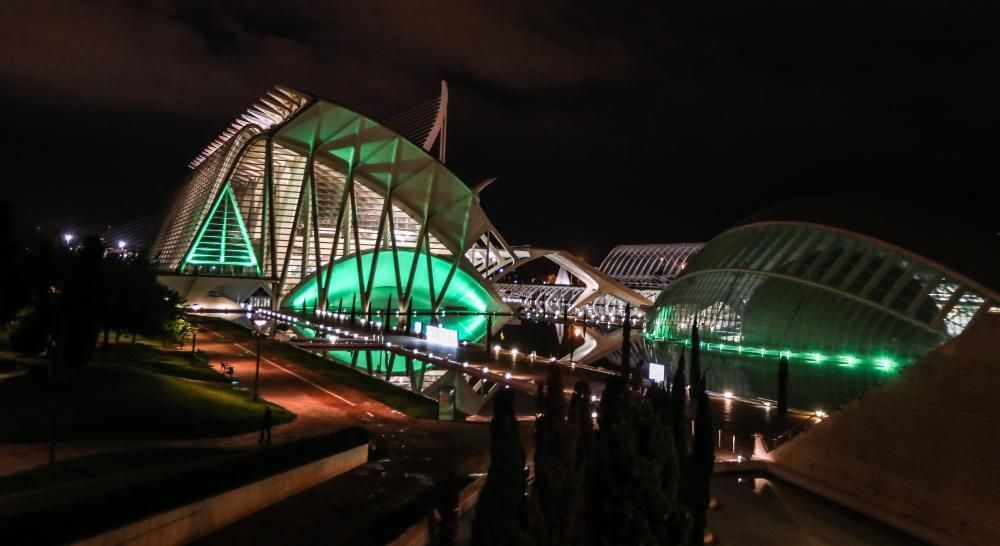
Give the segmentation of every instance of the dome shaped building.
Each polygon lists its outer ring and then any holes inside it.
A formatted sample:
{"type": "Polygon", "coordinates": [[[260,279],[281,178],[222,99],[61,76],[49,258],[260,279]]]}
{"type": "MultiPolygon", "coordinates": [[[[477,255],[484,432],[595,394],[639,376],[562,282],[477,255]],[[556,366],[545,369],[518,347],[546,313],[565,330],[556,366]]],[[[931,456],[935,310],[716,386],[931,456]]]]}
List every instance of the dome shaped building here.
{"type": "MultiPolygon", "coordinates": [[[[750,397],[775,398],[777,361],[784,355],[791,362],[790,401],[793,407],[837,406],[949,339],[958,336],[977,315],[992,310],[1000,298],[994,289],[937,261],[934,257],[958,254],[938,225],[915,228],[905,220],[886,222],[871,203],[864,207],[825,202],[823,207],[785,206],[769,210],[715,237],[691,261],[685,271],[658,296],[646,324],[645,337],[660,358],[673,362],[683,346],[689,344],[692,325],[698,324],[709,389],[750,397]]],[[[981,255],[964,269],[975,270],[980,278],[990,278],[991,266],[981,267],[981,255]]]]}

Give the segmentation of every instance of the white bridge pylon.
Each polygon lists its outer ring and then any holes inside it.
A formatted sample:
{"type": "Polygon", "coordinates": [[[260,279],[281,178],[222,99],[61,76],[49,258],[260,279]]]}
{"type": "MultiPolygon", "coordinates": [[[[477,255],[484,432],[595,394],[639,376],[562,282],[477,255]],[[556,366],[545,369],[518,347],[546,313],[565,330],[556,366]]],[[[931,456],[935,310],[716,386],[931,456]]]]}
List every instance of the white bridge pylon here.
{"type": "Polygon", "coordinates": [[[604,296],[612,296],[635,307],[644,307],[652,305],[652,301],[635,290],[630,288],[596,268],[566,251],[526,247],[510,248],[503,246],[488,250],[478,247],[470,251],[467,255],[479,271],[488,278],[507,273],[539,258],[545,258],[560,266],[584,283],[584,289],[569,306],[568,311],[572,311],[579,307],[595,301],[604,296]]]}

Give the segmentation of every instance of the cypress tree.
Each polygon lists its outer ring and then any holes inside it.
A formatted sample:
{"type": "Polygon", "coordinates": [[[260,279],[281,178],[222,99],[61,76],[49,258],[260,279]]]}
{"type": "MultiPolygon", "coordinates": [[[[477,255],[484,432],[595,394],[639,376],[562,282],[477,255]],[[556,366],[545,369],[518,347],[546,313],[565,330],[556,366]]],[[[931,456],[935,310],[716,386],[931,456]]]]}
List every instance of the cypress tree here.
{"type": "Polygon", "coordinates": [[[576,533],[574,543],[583,545],[587,543],[588,532],[591,509],[589,504],[590,478],[593,464],[595,440],[590,385],[584,381],[578,381],[574,386],[574,392],[571,399],[569,410],[568,419],[576,436],[576,451],[574,471],[579,482],[579,488],[576,492],[580,499],[580,506],[575,529],[576,533]]]}
{"type": "Polygon", "coordinates": [[[711,475],[715,460],[711,412],[706,387],[706,380],[703,376],[697,383],[697,405],[695,421],[695,432],[691,454],[685,473],[685,478],[687,485],[687,506],[692,515],[692,523],[690,543],[699,545],[703,544],[707,513],[710,497],[709,491],[711,475]]]}
{"type": "Polygon", "coordinates": [[[673,437],[674,420],[671,396],[666,386],[654,384],[647,392],[647,398],[668,439],[663,450],[663,459],[661,475],[662,490],[668,504],[668,515],[666,523],[667,544],[687,544],[691,521],[690,513],[680,497],[681,481],[681,462],[678,458],[673,437]]]}
{"type": "Polygon", "coordinates": [[[565,399],[563,394],[561,372],[559,366],[550,366],[544,390],[539,389],[539,415],[535,422],[536,433],[534,467],[535,474],[531,499],[533,536],[538,546],[556,546],[577,543],[577,531],[583,509],[583,480],[576,460],[578,435],[573,422],[567,419],[565,399]]]}
{"type": "Polygon", "coordinates": [[[507,388],[499,392],[494,400],[494,415],[490,424],[491,442],[491,458],[487,477],[478,501],[472,528],[472,544],[479,546],[504,546],[522,544],[524,539],[525,456],[520,442],[518,425],[513,408],[513,392],[507,388]]]}
{"type": "Polygon", "coordinates": [[[352,326],[356,324],[356,294],[352,296],[352,301],[350,313],[349,318],[349,322],[352,326]]]}
{"type": "Polygon", "coordinates": [[[692,391],[697,382],[702,379],[700,357],[700,336],[697,321],[695,321],[692,327],[691,338],[691,351],[690,380],[692,391]]]}
{"type": "Polygon", "coordinates": [[[778,376],[778,398],[777,403],[779,416],[785,416],[788,411],[788,393],[787,389],[788,383],[788,362],[787,357],[783,356],[779,359],[778,376]]]}
{"type": "Polygon", "coordinates": [[[462,484],[453,471],[449,471],[445,479],[435,486],[435,505],[429,523],[429,532],[430,544],[437,546],[453,546],[457,544],[458,520],[458,514],[462,484]],[[439,519],[433,518],[433,512],[437,512],[439,519]]]}
{"type": "Polygon", "coordinates": [[[630,385],[632,372],[631,367],[631,344],[630,340],[631,330],[631,306],[626,303],[622,330],[623,338],[623,342],[621,351],[622,371],[622,375],[625,380],[625,385],[630,385]]]}
{"type": "Polygon", "coordinates": [[[584,479],[586,475],[586,471],[591,459],[594,439],[593,420],[591,413],[591,395],[590,385],[584,381],[577,381],[574,386],[574,391],[570,404],[568,415],[568,419],[574,428],[577,438],[576,468],[584,479]]]}
{"type": "Polygon", "coordinates": [[[609,546],[623,544],[661,544],[666,541],[667,499],[662,489],[662,468],[666,446],[671,441],[646,401],[634,398],[620,376],[608,378],[599,409],[598,423],[588,488],[587,536],[590,543],[609,546]]]}
{"type": "Polygon", "coordinates": [[[682,350],[672,382],[670,398],[672,423],[672,431],[676,453],[679,460],[683,461],[687,455],[687,437],[685,412],[686,406],[686,391],[685,387],[686,381],[684,368],[685,364],[683,349],[682,350]]]}

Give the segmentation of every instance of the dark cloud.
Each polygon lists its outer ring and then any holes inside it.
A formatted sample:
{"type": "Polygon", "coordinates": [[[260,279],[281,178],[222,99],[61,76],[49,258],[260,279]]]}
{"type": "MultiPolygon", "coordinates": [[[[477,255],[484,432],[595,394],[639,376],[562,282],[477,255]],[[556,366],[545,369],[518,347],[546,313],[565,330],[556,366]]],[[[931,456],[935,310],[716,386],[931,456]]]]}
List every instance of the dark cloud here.
{"type": "Polygon", "coordinates": [[[14,165],[4,184],[23,219],[94,226],[125,221],[154,209],[185,170],[186,162],[271,84],[280,83],[320,95],[381,119],[433,96],[442,77],[451,84],[449,163],[463,178],[501,177],[484,195],[484,207],[512,241],[568,247],[597,259],[611,243],[703,239],[754,210],[784,198],[863,190],[934,203],[999,232],[980,187],[996,178],[1000,27],[995,5],[854,1],[819,4],[788,0],[759,4],[733,0],[428,2],[219,2],[151,0],[132,2],[7,2],[0,9],[0,94],[8,108],[5,147],[14,165]]]}

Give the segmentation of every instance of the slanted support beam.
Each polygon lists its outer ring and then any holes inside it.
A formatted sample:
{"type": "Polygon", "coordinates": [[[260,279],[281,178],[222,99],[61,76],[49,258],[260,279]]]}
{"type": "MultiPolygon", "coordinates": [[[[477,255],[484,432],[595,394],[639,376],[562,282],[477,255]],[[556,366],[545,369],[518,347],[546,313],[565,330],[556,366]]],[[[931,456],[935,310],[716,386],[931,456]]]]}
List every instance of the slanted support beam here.
{"type": "MultiPolygon", "coordinates": [[[[345,212],[354,181],[354,163],[352,162],[348,168],[347,176],[345,178],[343,191],[341,197],[337,214],[334,237],[332,242],[324,280],[321,290],[328,293],[332,277],[332,272],[337,254],[337,247],[341,234],[345,212]]],[[[317,272],[317,279],[320,275],[317,272]]]]}

